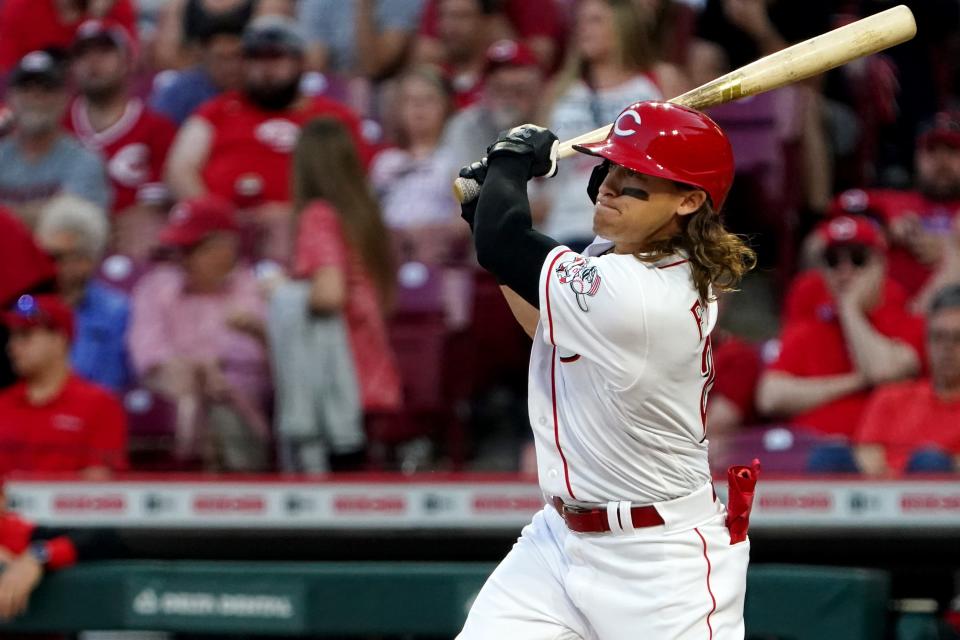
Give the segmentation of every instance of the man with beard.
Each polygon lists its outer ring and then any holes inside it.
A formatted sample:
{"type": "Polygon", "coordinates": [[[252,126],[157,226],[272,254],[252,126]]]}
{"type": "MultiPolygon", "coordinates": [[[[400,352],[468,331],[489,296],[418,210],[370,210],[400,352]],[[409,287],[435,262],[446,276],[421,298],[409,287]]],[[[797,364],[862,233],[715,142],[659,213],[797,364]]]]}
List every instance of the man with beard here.
{"type": "Polygon", "coordinates": [[[487,49],[482,95],[479,102],[460,111],[449,122],[441,145],[457,166],[467,164],[474,158],[482,156],[490,140],[495,139],[499,133],[523,123],[535,121],[543,86],[543,73],[532,50],[525,45],[511,40],[498,40],[487,49]]]}
{"type": "Polygon", "coordinates": [[[291,155],[302,125],[315,118],[327,115],[341,120],[352,133],[365,164],[369,163],[370,153],[361,136],[359,119],[345,106],[324,97],[303,95],[299,87],[304,68],[304,40],[294,22],[284,16],[268,15],[257,19],[247,27],[243,35],[244,81],[243,90],[226,93],[205,103],[185,123],[175,139],[165,171],[166,180],[178,200],[192,198],[211,193],[228,200],[249,212],[249,218],[262,234],[264,245],[254,252],[256,256],[287,261],[290,245],[290,173],[291,155]]]}
{"type": "Polygon", "coordinates": [[[61,123],[67,103],[64,72],[59,63],[46,51],[34,51],[23,57],[11,75],[8,99],[15,118],[15,131],[0,143],[0,204],[8,205],[30,226],[34,225],[40,207],[50,198],[59,193],[72,193],[104,207],[109,207],[111,196],[103,165],[99,157],[84,148],[63,130],[61,123]]]}
{"type": "Polygon", "coordinates": [[[935,118],[931,126],[917,137],[915,161],[916,176],[914,190],[907,191],[889,190],[850,190],[839,195],[832,208],[834,212],[844,215],[869,211],[884,224],[891,241],[888,258],[890,276],[905,287],[911,297],[927,298],[926,286],[943,259],[954,221],[960,218],[960,112],[940,112],[935,118]]]}
{"type": "Polygon", "coordinates": [[[131,75],[136,62],[136,51],[132,39],[121,25],[104,20],[88,20],[80,26],[72,46],[72,72],[79,94],[69,109],[66,125],[86,148],[103,155],[114,192],[113,213],[117,223],[115,248],[124,253],[144,258],[152,247],[166,214],[167,189],[162,180],[163,166],[176,129],[169,120],[153,112],[138,98],[131,96],[131,75]]]}

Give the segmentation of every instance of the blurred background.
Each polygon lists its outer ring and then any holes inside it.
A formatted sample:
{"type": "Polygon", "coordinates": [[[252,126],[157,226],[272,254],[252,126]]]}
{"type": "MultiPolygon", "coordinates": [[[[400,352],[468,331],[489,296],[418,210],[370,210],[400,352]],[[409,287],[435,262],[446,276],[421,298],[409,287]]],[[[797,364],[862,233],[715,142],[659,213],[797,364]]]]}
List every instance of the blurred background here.
{"type": "MultiPolygon", "coordinates": [[[[6,481],[0,516],[0,631],[101,637],[300,636],[387,638],[453,638],[479,585],[541,503],[526,406],[528,338],[514,322],[493,278],[478,267],[450,185],[460,166],[479,159],[498,132],[528,121],[550,127],[563,140],[608,123],[631,101],[668,99],[768,53],[895,5],[882,0],[30,0],[0,0],[0,474],[6,481]]],[[[707,406],[712,465],[722,490],[727,467],[760,458],[765,471],[755,508],[747,628],[753,638],[960,638],[960,1],[916,0],[917,38],[807,81],[708,111],[732,139],[738,175],[723,215],[729,228],[748,237],[761,262],[738,292],[724,297],[713,345],[717,377],[707,406]]],[[[536,226],[578,250],[593,239],[586,184],[595,159],[581,155],[563,162],[558,177],[529,187],[536,226]]]]}

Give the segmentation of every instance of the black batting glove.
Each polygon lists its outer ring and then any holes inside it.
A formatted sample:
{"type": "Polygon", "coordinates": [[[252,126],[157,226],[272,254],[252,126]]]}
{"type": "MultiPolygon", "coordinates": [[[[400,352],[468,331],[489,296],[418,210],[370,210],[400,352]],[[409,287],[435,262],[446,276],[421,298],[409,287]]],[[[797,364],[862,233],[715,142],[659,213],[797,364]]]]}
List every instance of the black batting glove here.
{"type": "Polygon", "coordinates": [[[554,133],[547,129],[533,124],[526,124],[514,128],[501,135],[499,139],[487,149],[487,159],[493,161],[497,156],[511,155],[523,157],[529,159],[529,174],[525,177],[529,180],[534,177],[553,177],[557,172],[558,148],[559,144],[558,139],[554,133]]]}
{"type": "MultiPolygon", "coordinates": [[[[460,177],[473,180],[482,185],[485,179],[487,171],[487,159],[485,156],[483,159],[461,168],[459,174],[460,177]]],[[[472,233],[474,225],[474,219],[479,198],[474,197],[465,202],[461,202],[461,218],[465,220],[468,224],[472,233]]]]}

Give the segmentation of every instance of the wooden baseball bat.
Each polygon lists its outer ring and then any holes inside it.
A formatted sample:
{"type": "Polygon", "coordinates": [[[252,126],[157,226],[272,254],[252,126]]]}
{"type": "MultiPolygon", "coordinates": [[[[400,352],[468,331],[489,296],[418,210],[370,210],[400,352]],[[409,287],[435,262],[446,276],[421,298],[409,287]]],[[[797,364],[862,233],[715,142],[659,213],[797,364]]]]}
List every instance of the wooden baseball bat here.
{"type": "MultiPolygon", "coordinates": [[[[809,39],[759,59],[712,81],[668,101],[700,110],[771,90],[812,77],[861,57],[873,54],[911,39],[916,33],[916,24],[911,10],[906,5],[900,5],[809,39]]],[[[575,154],[574,145],[597,142],[605,139],[613,123],[560,143],[559,157],[564,158],[575,154]]],[[[479,185],[473,180],[458,178],[454,184],[454,194],[461,203],[471,200],[479,195],[479,185]]]]}

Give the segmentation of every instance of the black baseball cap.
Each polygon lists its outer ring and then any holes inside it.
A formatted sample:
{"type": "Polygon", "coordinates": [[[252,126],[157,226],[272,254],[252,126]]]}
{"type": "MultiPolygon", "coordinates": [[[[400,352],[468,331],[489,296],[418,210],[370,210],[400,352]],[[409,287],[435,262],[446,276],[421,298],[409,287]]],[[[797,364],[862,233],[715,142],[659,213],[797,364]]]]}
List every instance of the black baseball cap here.
{"type": "Polygon", "coordinates": [[[9,83],[10,87],[20,87],[31,84],[40,84],[49,88],[62,88],[65,84],[65,73],[62,63],[47,51],[40,50],[31,52],[22,57],[11,73],[9,83]]]}
{"type": "Polygon", "coordinates": [[[303,54],[306,44],[305,39],[295,21],[287,17],[275,15],[267,15],[256,19],[247,26],[243,33],[242,41],[244,54],[248,56],[267,53],[293,55],[298,56],[303,54]]]}

